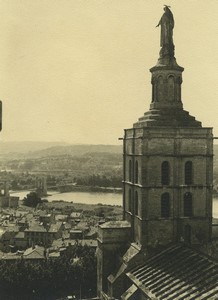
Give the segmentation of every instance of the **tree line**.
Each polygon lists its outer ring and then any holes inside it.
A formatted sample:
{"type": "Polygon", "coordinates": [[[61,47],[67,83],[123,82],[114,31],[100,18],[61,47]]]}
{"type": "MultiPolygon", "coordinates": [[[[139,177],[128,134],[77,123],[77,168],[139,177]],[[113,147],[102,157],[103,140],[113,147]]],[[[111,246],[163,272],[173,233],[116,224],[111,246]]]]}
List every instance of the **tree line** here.
{"type": "Polygon", "coordinates": [[[119,176],[109,176],[107,177],[106,175],[92,174],[92,175],[84,177],[75,177],[74,180],[78,185],[92,186],[105,187],[116,187],[121,188],[122,186],[122,177],[118,175],[119,176]]]}

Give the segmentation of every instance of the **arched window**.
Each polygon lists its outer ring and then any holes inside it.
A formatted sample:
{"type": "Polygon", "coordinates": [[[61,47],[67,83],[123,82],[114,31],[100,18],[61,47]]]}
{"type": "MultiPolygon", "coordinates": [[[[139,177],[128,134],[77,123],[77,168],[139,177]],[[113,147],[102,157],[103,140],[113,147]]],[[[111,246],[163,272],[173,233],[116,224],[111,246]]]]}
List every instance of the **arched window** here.
{"type": "Polygon", "coordinates": [[[161,217],[166,218],[170,217],[170,197],[169,193],[164,193],[163,195],[162,193],[161,200],[161,217]]]}
{"type": "Polygon", "coordinates": [[[168,100],[170,101],[174,101],[175,99],[175,81],[174,76],[170,75],[172,76],[169,76],[168,81],[168,100]]]}
{"type": "Polygon", "coordinates": [[[184,194],[184,216],[187,217],[191,217],[193,215],[192,200],[192,194],[189,192],[188,192],[184,194]]]}
{"type": "Polygon", "coordinates": [[[176,82],[176,88],[177,98],[178,102],[181,102],[181,89],[182,79],[179,75],[179,77],[177,77],[176,82]]]}
{"type": "Polygon", "coordinates": [[[139,215],[138,206],[138,193],[139,192],[135,191],[135,196],[134,203],[135,203],[134,207],[135,211],[135,215],[139,215]]]}
{"type": "Polygon", "coordinates": [[[151,82],[152,84],[152,104],[155,100],[155,81],[153,77],[152,78],[151,82]]]}
{"type": "Polygon", "coordinates": [[[135,161],[135,183],[138,183],[138,161],[135,161]]]}
{"type": "Polygon", "coordinates": [[[169,162],[165,161],[162,163],[161,170],[161,179],[162,185],[169,185],[170,181],[170,169],[169,162]]]}
{"type": "Polygon", "coordinates": [[[163,101],[164,99],[164,81],[162,76],[160,76],[158,77],[157,90],[157,100],[159,101],[163,101]]]}
{"type": "Polygon", "coordinates": [[[133,181],[132,180],[132,162],[133,161],[129,160],[129,182],[133,181]]]}
{"type": "Polygon", "coordinates": [[[192,163],[191,161],[187,161],[185,164],[185,184],[188,185],[192,184],[193,180],[193,173],[192,175],[193,171],[192,173],[193,166],[192,168],[192,163]]]}
{"type": "Polygon", "coordinates": [[[129,191],[128,204],[128,208],[129,212],[132,212],[132,192],[130,188],[129,191]]]}

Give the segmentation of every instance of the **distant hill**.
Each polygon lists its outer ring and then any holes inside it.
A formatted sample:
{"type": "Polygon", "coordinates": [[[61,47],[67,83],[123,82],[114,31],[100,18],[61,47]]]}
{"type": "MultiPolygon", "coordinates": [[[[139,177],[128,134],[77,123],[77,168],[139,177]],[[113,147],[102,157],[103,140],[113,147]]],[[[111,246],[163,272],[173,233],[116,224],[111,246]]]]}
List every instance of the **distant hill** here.
{"type": "Polygon", "coordinates": [[[29,153],[29,155],[35,157],[56,156],[64,155],[79,156],[88,153],[122,153],[122,146],[118,145],[70,145],[66,146],[60,146],[52,147],[31,153],[29,153]]]}
{"type": "Polygon", "coordinates": [[[2,142],[0,146],[0,157],[8,159],[25,158],[36,158],[54,156],[61,156],[65,155],[76,156],[80,156],[86,153],[122,153],[122,145],[76,145],[59,142],[29,142],[2,142]]]}
{"type": "Polygon", "coordinates": [[[12,153],[26,153],[30,152],[37,151],[51,147],[62,146],[69,145],[69,144],[61,142],[49,142],[31,141],[11,142],[7,142],[1,141],[0,144],[0,155],[2,155],[12,153]]]}

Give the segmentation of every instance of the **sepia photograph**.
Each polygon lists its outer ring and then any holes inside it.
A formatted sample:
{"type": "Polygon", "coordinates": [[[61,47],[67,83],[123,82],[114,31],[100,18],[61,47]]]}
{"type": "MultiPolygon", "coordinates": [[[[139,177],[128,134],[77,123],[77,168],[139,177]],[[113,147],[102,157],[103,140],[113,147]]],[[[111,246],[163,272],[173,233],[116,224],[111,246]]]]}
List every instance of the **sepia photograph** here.
{"type": "Polygon", "coordinates": [[[106,0],[0,0],[0,244],[0,300],[218,300],[218,67],[218,1],[192,0],[194,1],[106,0]]]}

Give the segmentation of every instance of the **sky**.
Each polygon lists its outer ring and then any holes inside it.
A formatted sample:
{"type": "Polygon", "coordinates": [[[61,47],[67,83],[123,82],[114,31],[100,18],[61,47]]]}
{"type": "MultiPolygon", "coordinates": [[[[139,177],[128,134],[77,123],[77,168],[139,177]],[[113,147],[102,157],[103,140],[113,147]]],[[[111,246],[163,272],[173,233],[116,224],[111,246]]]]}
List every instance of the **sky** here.
{"type": "Polygon", "coordinates": [[[214,127],[214,136],[218,135],[218,0],[212,0],[171,0],[165,1],[154,0],[6,0],[0,0],[0,98],[3,103],[3,128],[0,137],[1,141],[61,141],[70,143],[89,144],[120,144],[118,138],[123,136],[123,128],[130,128],[149,108],[151,100],[151,76],[149,69],[156,64],[160,48],[160,28],[156,28],[162,14],[164,4],[170,5],[175,19],[174,38],[176,62],[186,70],[183,72],[182,99],[185,109],[206,127],[214,127]]]}

